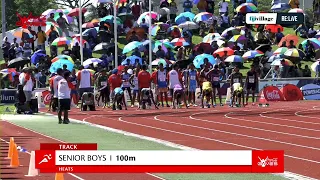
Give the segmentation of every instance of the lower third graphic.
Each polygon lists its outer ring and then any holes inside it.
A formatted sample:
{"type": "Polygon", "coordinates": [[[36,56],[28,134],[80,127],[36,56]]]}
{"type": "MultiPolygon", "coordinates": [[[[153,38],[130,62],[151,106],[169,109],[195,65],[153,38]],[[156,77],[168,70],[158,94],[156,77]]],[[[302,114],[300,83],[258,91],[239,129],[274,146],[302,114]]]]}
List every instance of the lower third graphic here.
{"type": "Polygon", "coordinates": [[[258,166],[264,167],[269,166],[278,166],[278,163],[277,158],[273,158],[271,159],[267,157],[265,159],[261,159],[258,155],[258,157],[260,161],[259,163],[258,161],[258,166]]]}

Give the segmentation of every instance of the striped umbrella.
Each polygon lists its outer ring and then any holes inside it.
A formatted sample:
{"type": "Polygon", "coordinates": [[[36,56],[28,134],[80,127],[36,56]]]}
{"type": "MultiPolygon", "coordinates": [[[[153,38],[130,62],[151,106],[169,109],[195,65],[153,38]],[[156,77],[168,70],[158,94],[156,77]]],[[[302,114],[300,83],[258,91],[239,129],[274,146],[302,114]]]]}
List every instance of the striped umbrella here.
{"type": "Polygon", "coordinates": [[[192,21],[195,17],[195,14],[194,14],[190,12],[186,12],[179,14],[175,19],[176,24],[178,24],[178,25],[188,21],[192,21]]]}
{"type": "Polygon", "coordinates": [[[161,63],[162,63],[164,67],[168,64],[171,65],[169,64],[174,64],[174,61],[170,61],[165,59],[160,58],[158,59],[157,59],[153,61],[152,60],[152,64],[151,62],[152,66],[157,66],[161,63]]]}
{"type": "Polygon", "coordinates": [[[278,48],[276,51],[275,50],[273,54],[278,54],[282,55],[289,49],[286,47],[282,47],[278,48]]]}
{"type": "Polygon", "coordinates": [[[182,35],[183,30],[176,25],[174,25],[170,27],[167,29],[168,34],[169,33],[175,29],[175,28],[179,29],[179,30],[182,35]]]}
{"type": "Polygon", "coordinates": [[[186,46],[191,45],[183,38],[176,38],[171,41],[171,42],[173,46],[186,46]]]}
{"type": "Polygon", "coordinates": [[[304,13],[303,9],[298,8],[294,8],[294,9],[289,10],[289,13],[304,13]]]}
{"type": "Polygon", "coordinates": [[[274,61],[271,63],[271,66],[282,66],[282,60],[284,60],[284,63],[288,66],[293,66],[294,65],[290,60],[286,59],[278,59],[274,61]]]}
{"type": "Polygon", "coordinates": [[[226,53],[227,56],[234,55],[234,50],[230,49],[232,48],[226,47],[224,47],[222,48],[217,49],[213,54],[215,58],[218,54],[220,57],[226,56],[225,55],[225,51],[227,54],[226,53]]]}
{"type": "Polygon", "coordinates": [[[257,50],[252,50],[250,51],[246,51],[248,52],[244,53],[242,57],[245,59],[249,59],[262,56],[265,54],[261,51],[257,50]]]}
{"type": "Polygon", "coordinates": [[[33,37],[33,36],[29,30],[27,29],[20,28],[16,29],[13,33],[13,37],[14,36],[18,38],[21,38],[25,36],[28,36],[29,38],[33,37]]]}
{"type": "Polygon", "coordinates": [[[152,36],[156,36],[157,32],[161,29],[161,26],[165,28],[166,31],[168,29],[170,25],[169,24],[161,23],[163,24],[158,24],[153,26],[151,30],[151,34],[152,36]]]}
{"type": "Polygon", "coordinates": [[[65,13],[66,10],[61,9],[57,9],[54,14],[54,20],[57,21],[57,19],[61,16],[59,14],[60,12],[63,13],[63,16],[62,16],[65,20],[66,18],[66,20],[69,24],[73,22],[75,20],[70,16],[69,16],[66,14],[65,13]]]}
{"type": "Polygon", "coordinates": [[[213,14],[206,12],[200,12],[202,13],[198,13],[193,19],[193,21],[197,23],[201,22],[205,22],[208,21],[212,16],[213,18],[213,14]]]}
{"type": "Polygon", "coordinates": [[[53,41],[51,45],[56,46],[61,46],[70,45],[72,41],[72,38],[68,37],[59,37],[57,38],[53,41]]]}
{"type": "Polygon", "coordinates": [[[186,21],[186,22],[179,24],[178,27],[183,29],[184,30],[192,30],[197,29],[200,27],[195,23],[190,21],[186,21]]]}
{"type": "Polygon", "coordinates": [[[320,47],[320,40],[319,40],[315,38],[310,38],[305,40],[300,44],[302,44],[304,48],[306,48],[307,42],[310,41],[310,42],[314,47],[315,49],[319,49],[320,47]]]}
{"type": "Polygon", "coordinates": [[[238,55],[233,55],[228,57],[227,57],[224,62],[233,62],[237,63],[238,62],[243,63],[244,60],[243,57],[242,57],[238,55]]]}
{"type": "Polygon", "coordinates": [[[247,40],[247,38],[245,36],[241,35],[236,35],[232,37],[229,41],[230,42],[243,42],[247,40]]]}
{"type": "Polygon", "coordinates": [[[303,58],[305,57],[305,53],[299,49],[293,48],[292,49],[288,49],[284,54],[284,56],[288,57],[299,58],[303,58]]]}
{"type": "MultiPolygon", "coordinates": [[[[71,43],[71,47],[75,46],[77,44],[81,45],[80,44],[80,36],[77,36],[73,38],[71,43]]],[[[87,42],[87,45],[89,45],[87,41],[83,39],[82,40],[82,45],[85,45],[87,42]]]]}
{"type": "Polygon", "coordinates": [[[245,13],[254,12],[258,12],[257,8],[254,4],[250,3],[244,3],[240,5],[236,8],[236,12],[245,13]]]}
{"type": "Polygon", "coordinates": [[[53,63],[61,59],[70,61],[73,65],[74,63],[73,59],[69,56],[65,55],[60,55],[58,56],[57,56],[50,61],[53,63]]]}
{"type": "Polygon", "coordinates": [[[222,37],[228,36],[227,35],[230,30],[232,33],[232,35],[239,35],[240,34],[240,30],[234,27],[232,27],[225,29],[221,34],[222,37]]]}

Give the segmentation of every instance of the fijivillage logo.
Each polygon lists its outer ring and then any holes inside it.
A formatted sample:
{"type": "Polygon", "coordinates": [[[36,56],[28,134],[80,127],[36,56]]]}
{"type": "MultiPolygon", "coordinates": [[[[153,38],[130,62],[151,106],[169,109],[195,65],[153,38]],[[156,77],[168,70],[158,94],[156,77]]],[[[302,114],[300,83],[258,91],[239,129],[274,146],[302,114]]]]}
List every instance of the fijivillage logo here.
{"type": "Polygon", "coordinates": [[[19,19],[20,20],[16,22],[16,25],[23,28],[26,28],[30,26],[46,26],[46,16],[40,15],[42,16],[33,16],[30,12],[28,16],[23,16],[18,13],[16,13],[16,14],[19,19]]]}

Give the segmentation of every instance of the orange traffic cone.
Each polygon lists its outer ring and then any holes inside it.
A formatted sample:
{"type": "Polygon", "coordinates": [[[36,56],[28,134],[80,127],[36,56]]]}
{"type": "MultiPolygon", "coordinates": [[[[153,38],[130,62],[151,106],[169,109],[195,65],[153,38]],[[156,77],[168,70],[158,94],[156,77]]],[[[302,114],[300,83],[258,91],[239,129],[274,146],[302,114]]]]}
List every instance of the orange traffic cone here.
{"type": "Polygon", "coordinates": [[[64,174],[62,173],[56,173],[55,178],[55,180],[64,180],[64,174]]]}
{"type": "Polygon", "coordinates": [[[7,159],[11,159],[13,151],[14,146],[15,142],[14,144],[14,139],[12,136],[10,139],[9,145],[9,149],[7,159]]]}
{"type": "Polygon", "coordinates": [[[19,156],[18,152],[19,153],[17,149],[17,145],[15,144],[14,143],[12,156],[11,158],[10,167],[19,167],[20,163],[19,162],[19,156]]]}
{"type": "Polygon", "coordinates": [[[32,151],[31,153],[29,165],[28,175],[24,175],[30,177],[31,177],[39,175],[39,173],[38,169],[35,168],[35,151],[32,151]]]}

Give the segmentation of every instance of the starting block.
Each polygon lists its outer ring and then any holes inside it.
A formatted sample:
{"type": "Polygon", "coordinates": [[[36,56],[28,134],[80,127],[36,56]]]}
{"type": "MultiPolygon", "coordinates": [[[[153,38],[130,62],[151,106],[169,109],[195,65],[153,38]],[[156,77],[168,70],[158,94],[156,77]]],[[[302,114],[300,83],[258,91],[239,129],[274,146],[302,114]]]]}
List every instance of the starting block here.
{"type": "Polygon", "coordinates": [[[266,104],[259,103],[259,105],[257,106],[262,107],[269,107],[269,103],[264,103],[266,104]]]}

